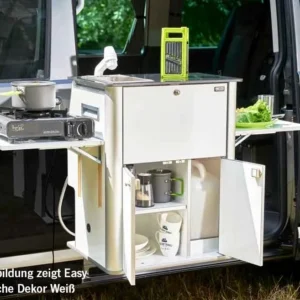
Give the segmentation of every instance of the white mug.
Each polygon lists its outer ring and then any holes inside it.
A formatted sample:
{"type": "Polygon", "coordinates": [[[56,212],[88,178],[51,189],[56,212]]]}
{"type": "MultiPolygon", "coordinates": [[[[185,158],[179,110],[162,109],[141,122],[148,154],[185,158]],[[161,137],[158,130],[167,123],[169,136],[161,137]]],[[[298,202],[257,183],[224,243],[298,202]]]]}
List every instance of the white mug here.
{"type": "Polygon", "coordinates": [[[163,255],[165,256],[172,257],[176,256],[177,253],[179,248],[180,240],[180,232],[172,234],[167,232],[162,231],[158,231],[155,233],[155,237],[160,247],[160,249],[163,255]]]}
{"type": "Polygon", "coordinates": [[[182,222],[182,218],[178,213],[172,212],[165,212],[167,213],[163,213],[157,214],[157,219],[159,227],[160,225],[161,230],[171,233],[176,233],[180,231],[181,226],[182,222]]]}

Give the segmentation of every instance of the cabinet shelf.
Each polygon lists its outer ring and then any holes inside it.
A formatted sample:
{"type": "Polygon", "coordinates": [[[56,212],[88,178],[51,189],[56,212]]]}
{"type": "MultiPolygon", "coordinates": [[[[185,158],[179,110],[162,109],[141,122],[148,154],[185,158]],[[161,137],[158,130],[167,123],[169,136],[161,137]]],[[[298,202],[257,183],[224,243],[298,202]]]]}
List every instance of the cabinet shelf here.
{"type": "Polygon", "coordinates": [[[174,257],[167,257],[160,254],[160,251],[157,251],[154,255],[144,258],[136,259],[136,271],[139,272],[155,270],[174,267],[175,266],[186,265],[204,262],[216,262],[229,259],[228,257],[218,253],[217,252],[205,253],[198,256],[191,257],[187,257],[179,255],[177,255],[174,257]]]}
{"type": "Polygon", "coordinates": [[[162,212],[171,211],[175,211],[184,210],[186,209],[186,205],[184,203],[176,201],[169,201],[171,202],[163,203],[154,203],[156,204],[152,207],[148,208],[144,208],[136,207],[135,210],[136,215],[149,214],[162,212]]]}

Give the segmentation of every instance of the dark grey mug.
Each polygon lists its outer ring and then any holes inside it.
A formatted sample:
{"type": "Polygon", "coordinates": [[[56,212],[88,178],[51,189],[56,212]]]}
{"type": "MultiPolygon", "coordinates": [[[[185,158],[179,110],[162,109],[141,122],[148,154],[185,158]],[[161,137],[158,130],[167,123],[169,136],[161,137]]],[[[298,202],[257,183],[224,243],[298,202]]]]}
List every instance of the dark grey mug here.
{"type": "Polygon", "coordinates": [[[156,170],[151,170],[147,172],[152,174],[152,185],[153,189],[154,201],[156,203],[165,203],[171,201],[173,196],[183,196],[184,192],[184,180],[180,178],[173,178],[172,175],[172,171],[163,169],[154,169],[156,170]],[[180,192],[178,193],[174,192],[172,188],[173,185],[174,188],[174,184],[172,185],[172,183],[176,182],[176,181],[180,183],[180,192]]]}

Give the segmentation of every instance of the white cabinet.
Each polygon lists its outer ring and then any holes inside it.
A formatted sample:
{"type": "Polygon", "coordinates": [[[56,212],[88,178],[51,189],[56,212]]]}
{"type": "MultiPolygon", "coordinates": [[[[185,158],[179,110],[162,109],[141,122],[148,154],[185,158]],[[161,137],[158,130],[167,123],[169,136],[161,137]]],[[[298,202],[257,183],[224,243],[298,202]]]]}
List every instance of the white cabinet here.
{"type": "Polygon", "coordinates": [[[222,159],[221,164],[220,199],[219,246],[219,252],[225,255],[253,264],[262,266],[263,262],[263,244],[264,222],[265,174],[265,166],[246,162],[234,161],[222,159]]]}
{"type": "Polygon", "coordinates": [[[135,285],[135,246],[134,242],[135,238],[135,178],[132,174],[127,168],[123,168],[123,244],[124,260],[123,264],[125,273],[131,285],[135,285]]]}
{"type": "MultiPolygon", "coordinates": [[[[257,265],[262,265],[263,257],[264,200],[265,167],[261,165],[220,158],[204,159],[203,162],[209,171],[215,173],[220,178],[219,234],[205,239],[191,240],[190,233],[191,196],[190,192],[191,174],[191,160],[173,161],[166,164],[160,162],[134,165],[138,173],[155,168],[162,168],[171,170],[175,177],[183,178],[185,187],[183,196],[164,204],[155,203],[154,207],[146,208],[135,208],[135,177],[125,166],[123,170],[123,225],[124,247],[124,271],[130,283],[134,285],[136,273],[198,263],[233,258],[257,265]],[[159,230],[159,226],[157,222],[157,213],[175,211],[180,214],[183,220],[181,232],[179,253],[174,257],[163,256],[155,239],[155,232],[159,230]],[[136,257],[134,233],[145,235],[157,249],[155,253],[147,257],[136,257]]],[[[209,226],[210,222],[208,214],[204,226],[209,226]]],[[[216,221],[211,219],[212,224],[216,221]]]]}
{"type": "Polygon", "coordinates": [[[191,85],[179,85],[148,87],[128,87],[124,88],[123,97],[123,139],[124,155],[123,159],[125,164],[161,161],[167,160],[184,159],[199,157],[214,157],[226,155],[226,147],[227,129],[225,125],[227,122],[227,83],[221,84],[191,85]]]}
{"type": "Polygon", "coordinates": [[[263,264],[264,200],[265,166],[233,160],[235,145],[252,134],[274,134],[278,131],[300,130],[300,124],[279,121],[273,128],[235,130],[235,108],[236,82],[229,79],[222,80],[218,77],[215,81],[211,80],[164,83],[157,81],[147,86],[143,84],[105,87],[101,85],[97,91],[96,82],[91,89],[88,85],[73,88],[73,95],[78,95],[78,100],[85,98],[90,99],[89,105],[99,107],[100,121],[105,143],[102,147],[101,158],[103,162],[102,172],[92,164],[82,163],[74,153],[69,154],[69,175],[74,187],[80,186],[80,181],[72,171],[79,170],[82,164],[81,173],[91,179],[91,183],[84,181],[87,186],[82,188],[82,195],[76,195],[76,234],[75,243],[68,245],[109,274],[125,274],[131,284],[135,284],[136,274],[209,263],[225,261],[233,258],[257,265],[263,264]],[[214,226],[213,235],[195,239],[191,237],[191,215],[196,211],[191,204],[192,193],[191,183],[192,159],[200,160],[219,180],[219,189],[217,212],[206,214],[201,226],[214,226]],[[128,170],[128,165],[134,165],[137,174],[158,168],[171,170],[174,176],[184,180],[184,194],[167,203],[157,203],[151,208],[135,208],[136,177],[128,170]],[[156,217],[163,212],[177,212],[182,218],[179,251],[175,257],[163,256],[155,239],[155,233],[159,228],[156,217]],[[157,251],[151,255],[143,257],[135,253],[135,234],[142,234],[150,239],[157,251]],[[96,194],[99,190],[100,181],[103,195],[101,205],[96,194]],[[241,136],[238,142],[234,140],[236,134],[241,136]]]}

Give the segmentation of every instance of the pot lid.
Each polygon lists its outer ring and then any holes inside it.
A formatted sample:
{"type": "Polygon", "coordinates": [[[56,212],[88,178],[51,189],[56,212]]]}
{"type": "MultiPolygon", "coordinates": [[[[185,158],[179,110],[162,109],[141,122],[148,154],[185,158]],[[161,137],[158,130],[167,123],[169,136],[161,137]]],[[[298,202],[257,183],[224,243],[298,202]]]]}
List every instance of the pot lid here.
{"type": "Polygon", "coordinates": [[[154,175],[160,175],[171,174],[172,172],[171,170],[165,169],[152,169],[154,170],[149,170],[148,173],[150,173],[154,175]]]}
{"type": "Polygon", "coordinates": [[[139,173],[137,176],[140,181],[141,185],[151,184],[149,183],[151,183],[151,179],[152,175],[149,173],[139,173]]]}

